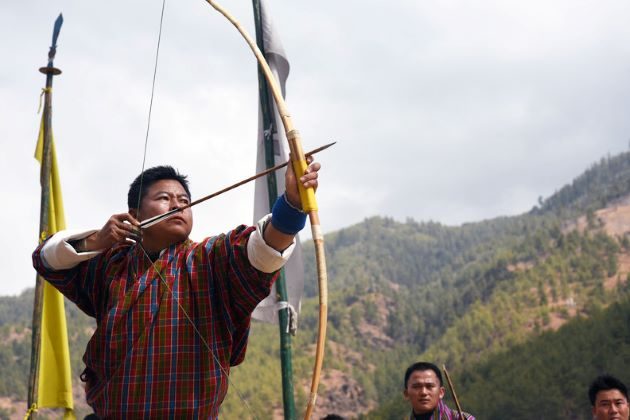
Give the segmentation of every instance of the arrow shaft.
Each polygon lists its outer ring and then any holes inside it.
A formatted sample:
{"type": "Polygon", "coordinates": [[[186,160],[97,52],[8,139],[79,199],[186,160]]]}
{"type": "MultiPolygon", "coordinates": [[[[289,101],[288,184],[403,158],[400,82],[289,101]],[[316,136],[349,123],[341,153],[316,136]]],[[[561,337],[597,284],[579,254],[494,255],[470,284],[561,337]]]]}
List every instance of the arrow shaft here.
{"type": "MultiPolygon", "coordinates": [[[[222,189],[198,199],[186,205],[162,214],[152,217],[141,222],[140,227],[145,229],[165,220],[186,209],[208,200],[216,197],[224,193],[243,185],[256,179],[262,177],[287,166],[292,161],[288,161],[270,168],[222,189]]],[[[328,148],[337,142],[333,142],[315,149],[304,154],[308,157],[328,148]]]]}

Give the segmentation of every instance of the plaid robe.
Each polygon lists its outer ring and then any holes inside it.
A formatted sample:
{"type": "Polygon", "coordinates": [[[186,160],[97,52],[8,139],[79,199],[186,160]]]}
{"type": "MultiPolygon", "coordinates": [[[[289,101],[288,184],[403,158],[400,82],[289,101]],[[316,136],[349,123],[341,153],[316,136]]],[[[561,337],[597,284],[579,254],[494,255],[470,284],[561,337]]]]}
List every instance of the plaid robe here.
{"type": "MultiPolygon", "coordinates": [[[[463,419],[459,415],[458,411],[450,409],[444,402],[443,400],[440,400],[433,413],[431,420],[475,420],[475,417],[470,414],[463,412],[463,419]]],[[[407,420],[413,420],[415,419],[414,415],[412,410],[407,420]]]]}
{"type": "Polygon", "coordinates": [[[86,383],[86,399],[100,418],[217,418],[220,405],[227,393],[229,368],[242,362],[245,355],[252,311],[260,300],[266,297],[278,273],[262,273],[251,266],[247,256],[247,240],[254,227],[240,226],[231,232],[196,243],[189,240],[167,248],[153,266],[137,246],[128,244],[117,245],[69,270],[53,271],[45,267],[40,256],[42,245],[33,253],[34,268],[46,279],[87,314],[96,318],[97,328],[87,347],[83,359],[87,368],[81,376],[86,383]],[[176,299],[193,321],[198,333],[179,307],[176,299]],[[156,271],[160,271],[168,284],[168,289],[156,271]],[[208,351],[205,341],[213,351],[208,351]]]}

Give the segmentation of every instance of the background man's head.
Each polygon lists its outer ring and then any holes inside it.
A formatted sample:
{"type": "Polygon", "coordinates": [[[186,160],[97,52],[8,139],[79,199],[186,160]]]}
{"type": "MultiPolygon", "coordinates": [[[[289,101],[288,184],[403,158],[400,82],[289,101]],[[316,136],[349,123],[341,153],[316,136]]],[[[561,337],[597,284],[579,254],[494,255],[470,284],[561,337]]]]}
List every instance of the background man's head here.
{"type": "Polygon", "coordinates": [[[419,362],[410,366],[406,371],[404,381],[404,389],[403,393],[406,400],[409,401],[415,414],[423,414],[432,412],[444,396],[445,392],[442,382],[442,377],[440,369],[434,364],[426,362],[419,362]]]}
{"type": "Polygon", "coordinates": [[[187,176],[181,174],[171,166],[157,166],[152,168],[147,169],[141,174],[137,176],[130,186],[127,199],[129,209],[138,209],[138,208],[150,187],[156,182],[162,180],[174,180],[180,183],[188,195],[189,200],[191,196],[187,180],[187,176]]]}
{"type": "Polygon", "coordinates": [[[592,413],[595,420],[629,420],[628,392],[627,387],[618,379],[610,375],[601,375],[594,380],[591,385],[588,392],[589,397],[592,407],[592,413]]]}

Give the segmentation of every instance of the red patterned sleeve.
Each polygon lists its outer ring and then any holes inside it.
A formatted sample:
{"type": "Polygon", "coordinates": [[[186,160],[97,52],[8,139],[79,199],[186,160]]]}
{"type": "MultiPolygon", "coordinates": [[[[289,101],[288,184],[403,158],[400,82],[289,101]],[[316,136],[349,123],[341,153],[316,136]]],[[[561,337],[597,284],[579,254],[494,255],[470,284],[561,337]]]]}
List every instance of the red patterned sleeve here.
{"type": "Polygon", "coordinates": [[[88,315],[94,317],[98,316],[99,308],[97,302],[100,302],[100,298],[102,293],[101,280],[104,269],[103,265],[106,258],[105,254],[100,254],[93,258],[83,262],[70,269],[64,270],[54,270],[49,268],[45,265],[41,255],[41,250],[46,242],[44,242],[34,251],[32,257],[33,261],[33,265],[38,274],[52,285],[88,315]]]}
{"type": "Polygon", "coordinates": [[[232,345],[231,364],[235,365],[241,362],[244,357],[252,311],[270,292],[272,285],[279,273],[263,273],[252,266],[247,255],[247,243],[250,235],[255,228],[242,225],[226,234],[207,239],[202,243],[208,263],[209,276],[213,285],[210,299],[217,304],[219,313],[215,313],[214,317],[218,322],[219,328],[226,328],[230,331],[232,338],[232,345]]]}

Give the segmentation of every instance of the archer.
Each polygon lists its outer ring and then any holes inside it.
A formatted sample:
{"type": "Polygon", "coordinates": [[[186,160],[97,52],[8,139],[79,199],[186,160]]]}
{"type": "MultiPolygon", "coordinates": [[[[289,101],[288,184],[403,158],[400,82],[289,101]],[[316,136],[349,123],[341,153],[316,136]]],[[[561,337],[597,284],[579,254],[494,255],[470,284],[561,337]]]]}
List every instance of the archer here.
{"type": "Polygon", "coordinates": [[[46,240],[33,252],[33,264],[39,274],[96,321],[97,326],[83,357],[86,367],[80,377],[86,386],[86,399],[99,418],[217,418],[220,406],[227,392],[230,367],[241,363],[245,356],[252,312],[257,304],[268,295],[280,269],[289,258],[295,246],[294,236],[305,226],[306,215],[301,211],[298,182],[306,188],[317,188],[320,165],[310,162],[303,176],[296,178],[290,164],[285,175],[286,192],[275,203],[272,212],[253,226],[239,226],[225,234],[209,237],[197,243],[188,238],[193,224],[192,211],[189,207],[172,217],[142,231],[140,221],[187,205],[191,198],[186,178],[171,167],[161,166],[146,170],[134,180],[128,193],[128,212],[111,216],[102,229],[83,232],[61,231],[46,240]]]}

